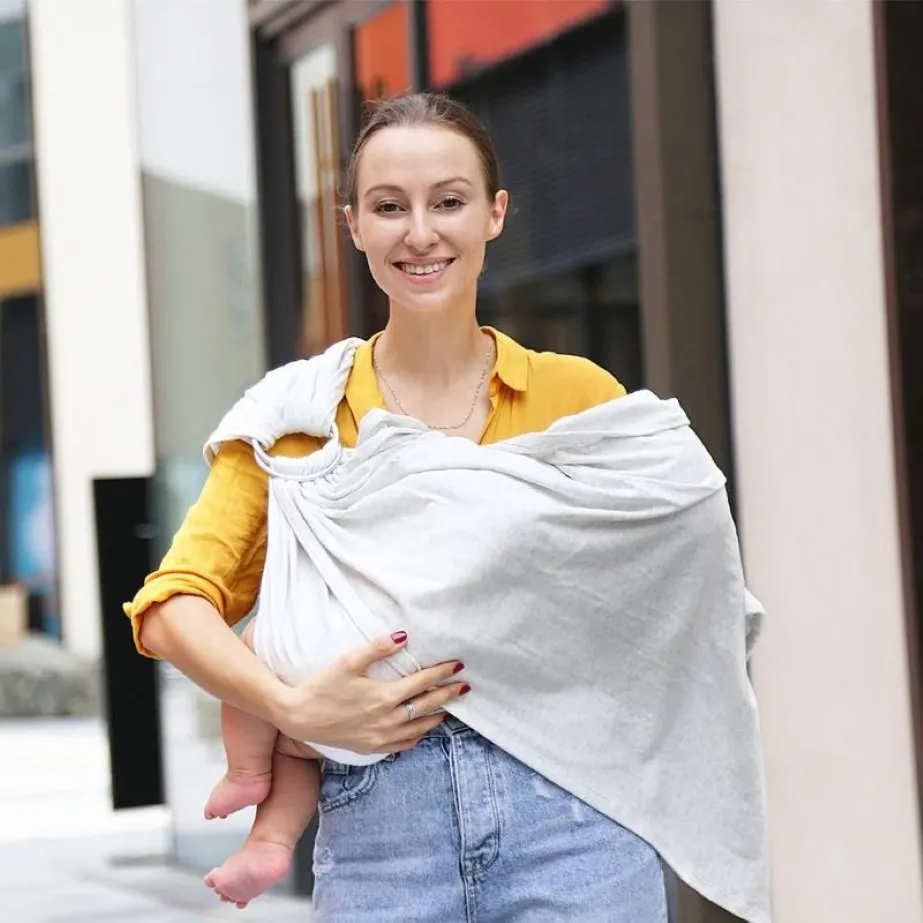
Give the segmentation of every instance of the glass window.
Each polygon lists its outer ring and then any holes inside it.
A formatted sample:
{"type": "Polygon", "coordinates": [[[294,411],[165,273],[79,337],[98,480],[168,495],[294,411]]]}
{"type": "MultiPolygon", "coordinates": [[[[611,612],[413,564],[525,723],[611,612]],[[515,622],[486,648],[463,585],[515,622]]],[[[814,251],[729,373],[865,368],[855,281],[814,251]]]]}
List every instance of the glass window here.
{"type": "Polygon", "coordinates": [[[50,451],[46,436],[43,400],[43,368],[38,303],[36,295],[6,299],[0,306],[0,510],[4,511],[0,527],[0,582],[16,582],[27,588],[32,626],[58,636],[59,627],[55,604],[56,570],[50,451]]]}
{"type": "Polygon", "coordinates": [[[33,217],[31,186],[31,160],[15,160],[9,163],[4,163],[4,155],[0,151],[0,226],[20,223],[33,217]]]}
{"type": "Polygon", "coordinates": [[[31,181],[31,153],[25,45],[25,30],[22,18],[0,22],[0,226],[22,222],[33,217],[31,181]]]}
{"type": "Polygon", "coordinates": [[[24,24],[22,20],[0,22],[0,152],[11,147],[25,145],[29,140],[29,129],[24,24]]]}
{"type": "Polygon", "coordinates": [[[643,374],[641,365],[639,297],[635,253],[628,253],[621,257],[587,263],[579,268],[510,286],[479,298],[478,315],[480,322],[495,326],[534,350],[585,355],[603,367],[612,370],[629,391],[641,387],[643,374]]]}
{"type": "Polygon", "coordinates": [[[587,19],[612,8],[611,0],[544,0],[530,3],[517,0],[429,0],[427,12],[430,77],[433,86],[443,87],[480,70],[487,66],[520,53],[587,19]]]}
{"type": "Polygon", "coordinates": [[[401,94],[412,89],[409,40],[409,8],[406,2],[395,2],[380,13],[365,20],[356,27],[354,33],[355,78],[359,95],[364,100],[380,99],[401,94]]]}

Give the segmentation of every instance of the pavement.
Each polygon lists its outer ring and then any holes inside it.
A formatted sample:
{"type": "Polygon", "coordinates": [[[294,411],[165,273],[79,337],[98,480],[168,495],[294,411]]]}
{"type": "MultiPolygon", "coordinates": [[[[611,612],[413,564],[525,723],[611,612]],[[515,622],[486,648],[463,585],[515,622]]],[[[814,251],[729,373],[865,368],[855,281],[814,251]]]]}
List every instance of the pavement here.
{"type": "Polygon", "coordinates": [[[203,884],[200,876],[171,864],[171,816],[165,807],[113,812],[109,800],[108,750],[104,727],[97,719],[61,719],[0,721],[0,923],[195,923],[199,921],[234,920],[243,923],[312,923],[310,901],[276,894],[264,895],[243,912],[222,904],[203,884]]]}

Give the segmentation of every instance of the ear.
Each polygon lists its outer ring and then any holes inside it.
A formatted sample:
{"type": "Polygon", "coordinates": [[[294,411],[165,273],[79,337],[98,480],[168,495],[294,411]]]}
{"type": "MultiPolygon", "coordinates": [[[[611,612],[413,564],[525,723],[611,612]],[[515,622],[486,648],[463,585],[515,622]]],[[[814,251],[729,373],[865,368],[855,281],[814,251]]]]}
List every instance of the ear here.
{"type": "Polygon", "coordinates": [[[351,205],[346,205],[343,210],[354,244],[359,251],[364,251],[361,235],[358,228],[358,224],[351,205]]]}
{"type": "Polygon", "coordinates": [[[509,195],[507,191],[501,189],[496,194],[490,210],[490,217],[488,231],[488,240],[493,240],[499,236],[503,229],[504,222],[509,202],[509,195]]]}

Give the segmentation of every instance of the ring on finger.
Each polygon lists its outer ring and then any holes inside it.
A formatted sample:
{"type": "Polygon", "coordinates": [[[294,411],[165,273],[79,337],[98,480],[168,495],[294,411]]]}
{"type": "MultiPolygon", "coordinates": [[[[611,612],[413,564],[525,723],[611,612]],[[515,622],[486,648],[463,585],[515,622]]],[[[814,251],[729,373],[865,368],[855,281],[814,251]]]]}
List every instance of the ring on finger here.
{"type": "Polygon", "coordinates": [[[410,700],[403,703],[408,716],[408,721],[414,721],[417,716],[417,710],[414,701],[410,700]]]}

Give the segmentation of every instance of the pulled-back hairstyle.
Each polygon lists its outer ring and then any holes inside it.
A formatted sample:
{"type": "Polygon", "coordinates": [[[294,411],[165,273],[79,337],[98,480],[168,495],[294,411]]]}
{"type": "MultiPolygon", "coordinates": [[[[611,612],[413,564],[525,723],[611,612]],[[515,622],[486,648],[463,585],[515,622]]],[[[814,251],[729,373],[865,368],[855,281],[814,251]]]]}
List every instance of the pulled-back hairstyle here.
{"type": "Polygon", "coordinates": [[[345,203],[355,208],[357,204],[357,175],[361,153],[371,137],[385,128],[400,127],[437,126],[447,128],[468,139],[474,144],[480,158],[488,197],[492,200],[501,187],[499,163],[491,140],[484,126],[467,106],[444,95],[426,92],[405,95],[373,103],[355,143],[345,177],[345,203]]]}

